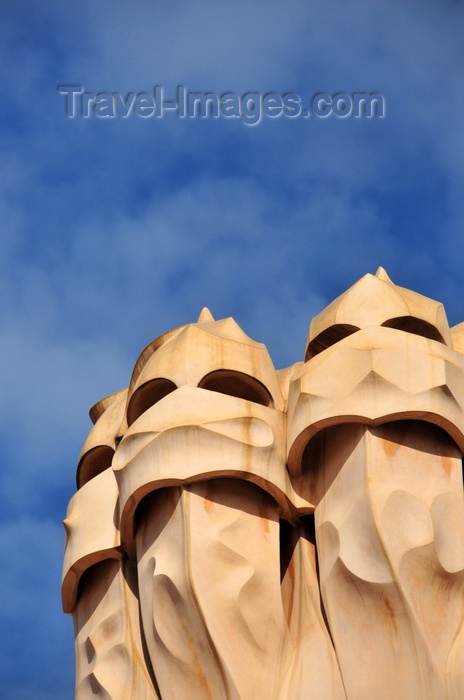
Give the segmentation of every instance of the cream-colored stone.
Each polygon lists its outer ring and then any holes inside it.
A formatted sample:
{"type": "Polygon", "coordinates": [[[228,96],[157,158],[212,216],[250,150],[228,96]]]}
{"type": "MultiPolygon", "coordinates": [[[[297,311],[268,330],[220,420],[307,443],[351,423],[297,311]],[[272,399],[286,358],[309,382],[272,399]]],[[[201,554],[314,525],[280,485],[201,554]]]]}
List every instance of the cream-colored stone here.
{"type": "Polygon", "coordinates": [[[315,501],[316,539],[319,555],[321,591],[348,698],[359,700],[400,698],[404,700],[439,700],[447,698],[446,667],[464,616],[464,520],[461,453],[447,434],[420,421],[403,421],[372,428],[349,424],[332,427],[318,435],[305,467],[311,470],[315,501]],[[362,674],[353,662],[353,658],[363,658],[362,674]]]}
{"type": "Polygon", "coordinates": [[[464,354],[464,322],[463,322],[455,326],[450,329],[453,349],[458,352],[464,354]]]}
{"type": "Polygon", "coordinates": [[[122,554],[120,548],[120,534],[116,521],[118,509],[118,487],[113,470],[109,468],[84,485],[71,499],[64,524],[66,531],[66,541],[64,559],[62,591],[63,605],[66,612],[71,612],[76,602],[78,586],[81,575],[89,566],[109,558],[120,558],[122,554]]]}
{"type": "Polygon", "coordinates": [[[139,608],[137,592],[137,576],[133,565],[126,561],[106,560],[90,568],[83,577],[79,599],[74,611],[76,658],[76,699],[83,700],[107,699],[118,700],[160,700],[155,680],[146,662],[139,619],[139,608]]]}
{"type": "Polygon", "coordinates": [[[458,444],[464,449],[464,362],[461,354],[436,341],[394,329],[380,327],[358,331],[328,348],[295,371],[290,386],[287,412],[288,438],[288,462],[292,473],[298,473],[302,452],[309,439],[320,429],[339,423],[354,422],[373,424],[390,420],[417,418],[437,424],[449,432],[458,444]]]}
{"type": "Polygon", "coordinates": [[[429,337],[436,337],[451,346],[450,330],[443,305],[410,290],[394,285],[383,269],[379,268],[376,275],[367,274],[325,308],[311,323],[306,354],[308,359],[322,350],[337,332],[339,338],[361,328],[387,326],[407,330],[429,337]],[[326,340],[321,336],[326,333],[326,340]]]}
{"type": "MultiPolygon", "coordinates": [[[[108,397],[102,407],[98,409],[98,413],[102,410],[96,421],[95,426],[90,432],[84,444],[79,457],[77,472],[77,479],[79,487],[105,469],[111,466],[112,458],[118,442],[122,436],[121,425],[125,417],[125,408],[127,400],[127,389],[108,397]]],[[[93,406],[93,410],[97,413],[97,409],[93,406]]]]}
{"type": "Polygon", "coordinates": [[[135,381],[129,388],[128,419],[129,425],[140,415],[142,407],[150,397],[151,383],[160,380],[168,380],[171,384],[171,390],[184,386],[221,386],[221,379],[234,379],[238,389],[246,395],[256,393],[260,403],[274,406],[281,411],[283,407],[283,401],[277,376],[271,360],[264,345],[256,343],[246,336],[232,319],[226,319],[222,321],[202,322],[185,327],[161,346],[148,360],[135,381]],[[148,394],[148,399],[144,399],[143,393],[148,394]],[[224,372],[230,372],[229,376],[225,376],[224,372]]]}
{"type": "Polygon", "coordinates": [[[215,478],[219,476],[239,478],[256,483],[273,496],[287,518],[291,518],[295,507],[312,510],[311,504],[304,502],[293,490],[285,464],[285,418],[283,413],[242,399],[201,389],[184,386],[147,410],[128,430],[120,444],[113,461],[113,468],[119,484],[121,516],[121,529],[126,548],[130,549],[134,514],[141,499],[153,490],[176,484],[215,478]]]}
{"type": "Polygon", "coordinates": [[[101,400],[90,411],[95,425],[82,449],[78,467],[78,490],[68,507],[62,593],[64,609],[75,617],[76,700],[98,697],[112,700],[462,700],[464,696],[464,508],[462,464],[464,445],[464,347],[462,323],[450,330],[442,304],[395,285],[381,267],[375,275],[366,275],[312,321],[305,361],[276,372],[265,347],[249,338],[232,319],[217,320],[204,308],[196,323],[171,330],[148,344],[136,361],[128,389],[101,400]]]}

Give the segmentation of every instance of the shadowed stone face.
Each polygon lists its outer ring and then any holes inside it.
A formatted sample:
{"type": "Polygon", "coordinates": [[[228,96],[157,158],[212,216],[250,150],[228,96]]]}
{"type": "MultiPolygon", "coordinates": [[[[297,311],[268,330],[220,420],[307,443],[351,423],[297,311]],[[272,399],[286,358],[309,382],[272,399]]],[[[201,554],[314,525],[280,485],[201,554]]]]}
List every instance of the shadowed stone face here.
{"type": "Polygon", "coordinates": [[[276,372],[265,347],[249,338],[231,318],[217,321],[204,309],[197,322],[166,333],[142,351],[127,388],[97,403],[90,412],[95,424],[84,445],[78,464],[77,491],[71,500],[65,524],[67,535],[63,576],[63,607],[75,617],[76,699],[193,700],[462,700],[464,694],[464,507],[462,469],[464,438],[464,343],[461,325],[450,331],[442,305],[393,284],[381,268],[376,275],[366,275],[311,322],[305,361],[276,372]]]}

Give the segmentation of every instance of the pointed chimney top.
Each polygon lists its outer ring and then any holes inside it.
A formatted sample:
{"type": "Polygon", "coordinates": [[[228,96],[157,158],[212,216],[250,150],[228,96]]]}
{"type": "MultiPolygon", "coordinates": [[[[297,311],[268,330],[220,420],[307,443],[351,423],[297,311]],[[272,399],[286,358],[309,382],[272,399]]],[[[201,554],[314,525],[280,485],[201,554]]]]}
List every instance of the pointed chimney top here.
{"type": "Polygon", "coordinates": [[[387,282],[393,284],[393,282],[392,281],[383,267],[379,266],[375,274],[375,277],[385,282],[387,282]]]}
{"type": "Polygon", "coordinates": [[[204,307],[201,312],[198,318],[197,323],[201,323],[214,322],[214,318],[210,310],[206,307],[204,307]]]}

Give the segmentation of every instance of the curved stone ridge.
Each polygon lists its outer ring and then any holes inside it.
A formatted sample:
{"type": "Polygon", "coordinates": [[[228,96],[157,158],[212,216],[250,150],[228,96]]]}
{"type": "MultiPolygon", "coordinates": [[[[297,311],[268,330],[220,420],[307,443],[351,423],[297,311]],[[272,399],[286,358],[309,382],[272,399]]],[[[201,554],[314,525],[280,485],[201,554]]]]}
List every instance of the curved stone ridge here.
{"type": "Polygon", "coordinates": [[[464,323],[450,330],[442,304],[395,285],[381,267],[375,275],[366,275],[325,309],[312,322],[304,361],[277,372],[264,345],[249,338],[233,319],[217,320],[204,308],[196,322],[167,332],[146,346],[136,363],[127,388],[100,401],[90,410],[94,425],[79,456],[76,493],[68,506],[62,592],[64,610],[75,617],[76,700],[99,697],[108,700],[257,700],[462,700],[464,694],[464,512],[462,457],[464,446],[464,323]]]}

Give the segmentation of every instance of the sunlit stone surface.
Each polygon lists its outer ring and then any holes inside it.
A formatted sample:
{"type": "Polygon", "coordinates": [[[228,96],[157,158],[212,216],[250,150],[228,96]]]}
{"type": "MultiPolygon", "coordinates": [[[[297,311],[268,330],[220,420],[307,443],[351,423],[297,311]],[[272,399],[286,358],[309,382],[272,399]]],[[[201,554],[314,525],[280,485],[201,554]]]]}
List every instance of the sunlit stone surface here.
{"type": "Polygon", "coordinates": [[[94,426],[84,445],[77,469],[78,490],[70,502],[65,523],[67,536],[63,577],[63,608],[75,618],[76,699],[133,700],[464,700],[464,509],[462,465],[464,442],[464,324],[449,329],[443,305],[393,284],[381,267],[375,275],[366,275],[312,321],[304,361],[276,372],[265,346],[250,339],[231,318],[217,321],[204,309],[197,321],[157,338],[139,355],[128,388],[102,400],[90,411],[94,426]]]}

